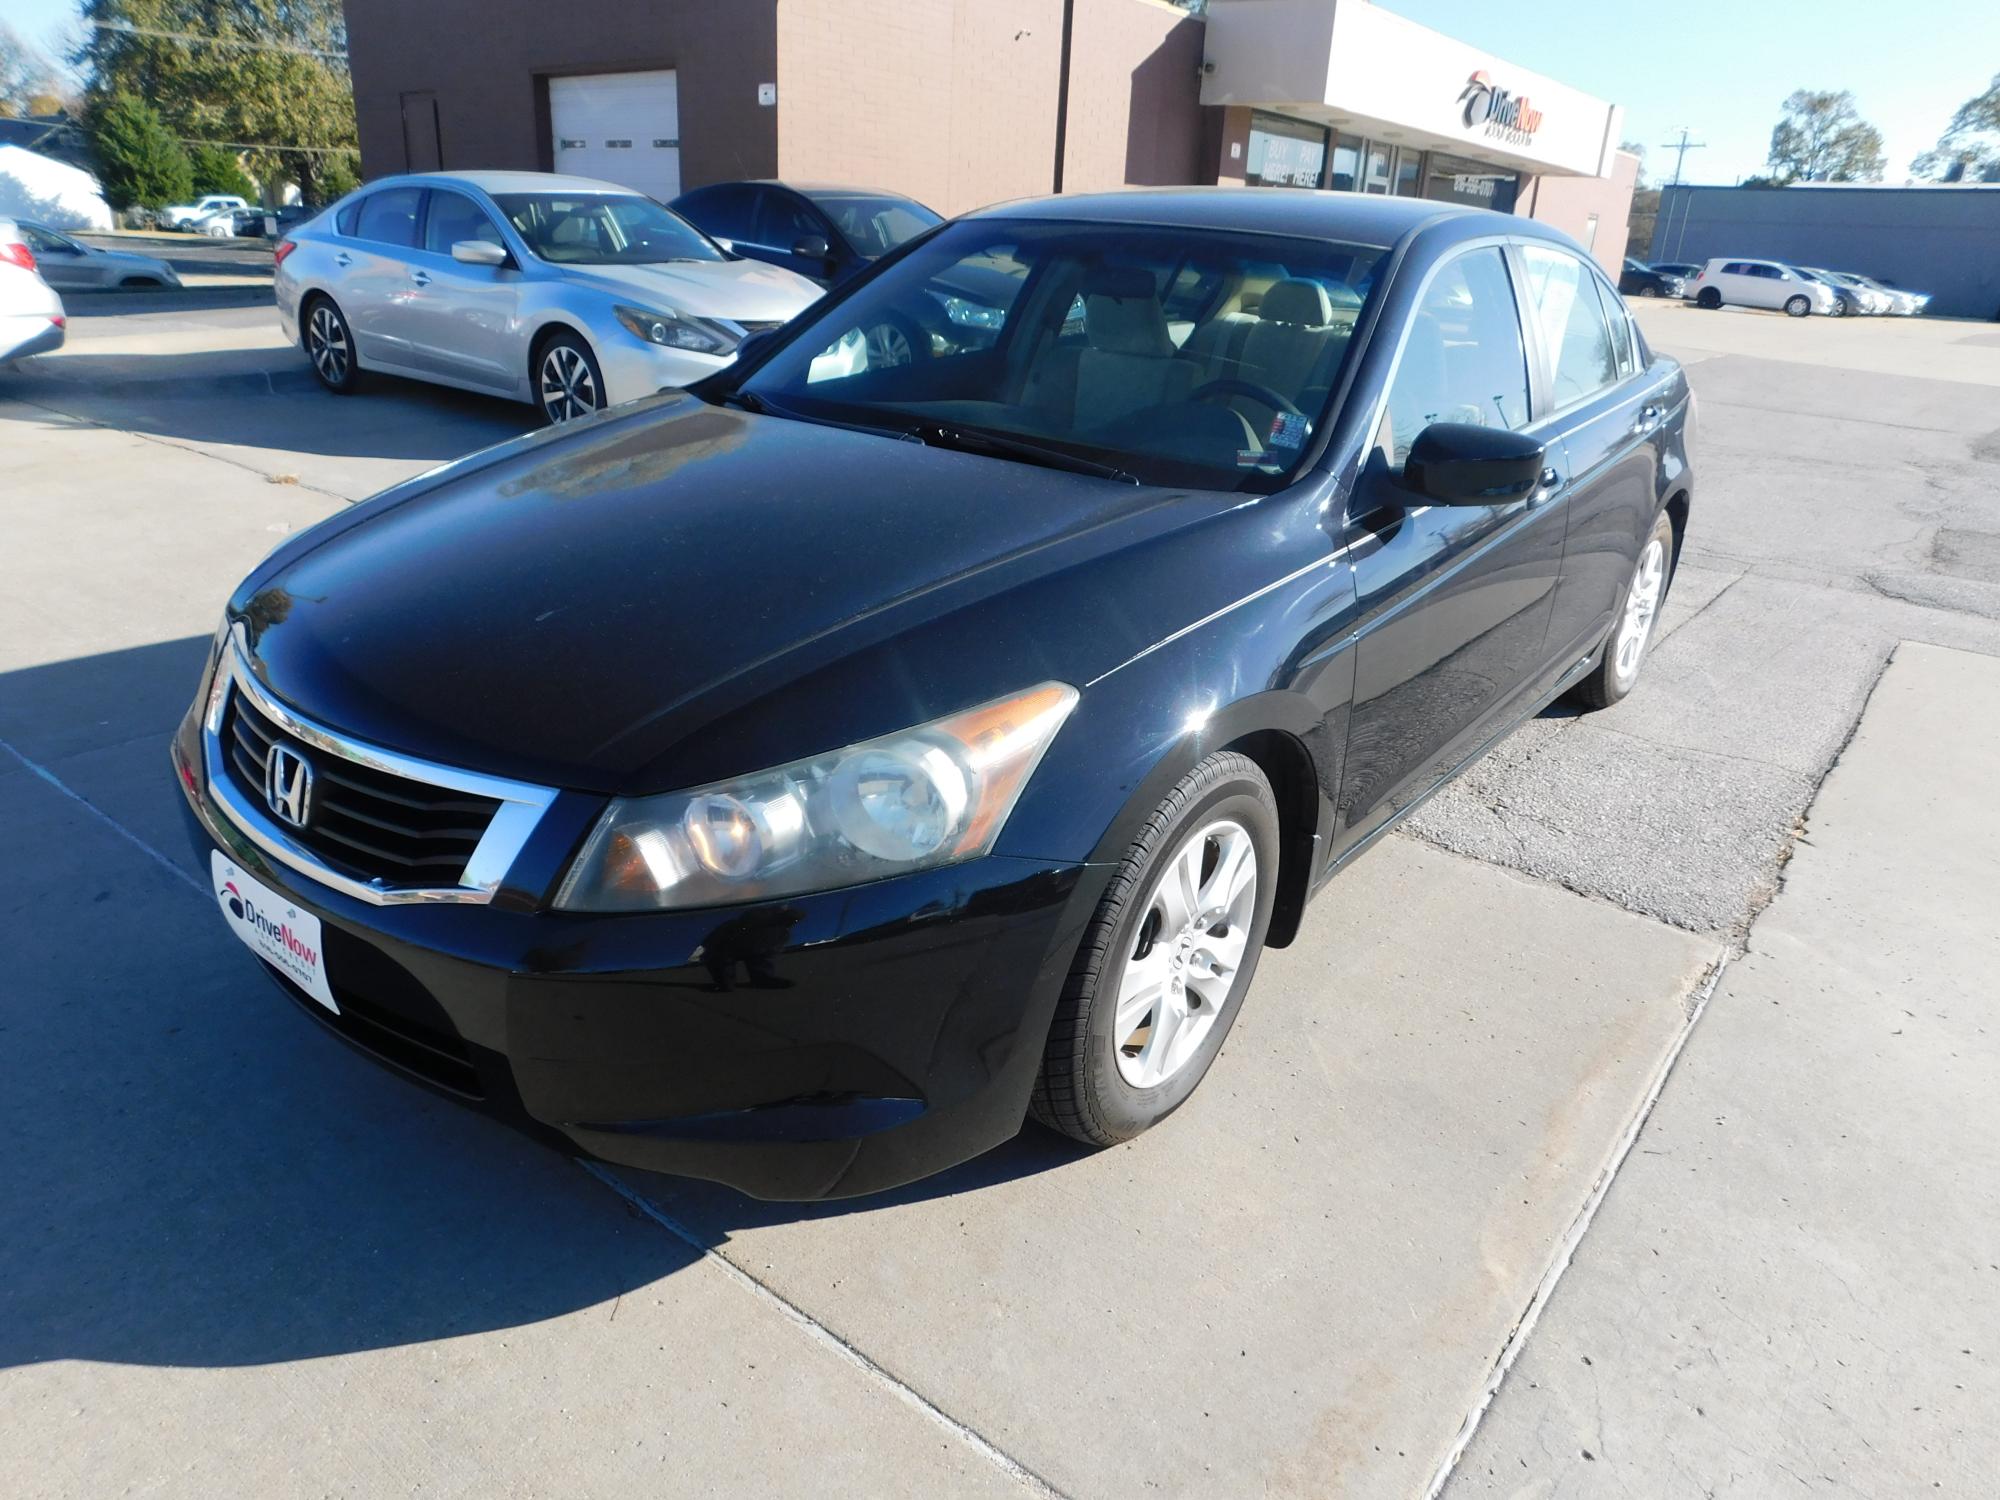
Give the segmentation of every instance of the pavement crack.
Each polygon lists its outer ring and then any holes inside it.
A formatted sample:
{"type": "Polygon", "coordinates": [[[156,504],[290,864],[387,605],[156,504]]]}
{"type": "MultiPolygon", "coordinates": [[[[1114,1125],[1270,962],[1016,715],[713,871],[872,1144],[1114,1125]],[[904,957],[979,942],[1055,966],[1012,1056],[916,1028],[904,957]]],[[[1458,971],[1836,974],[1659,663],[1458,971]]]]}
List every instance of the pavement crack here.
{"type": "Polygon", "coordinates": [[[823,1346],[979,1454],[1043,1500],[1071,1500],[1067,1494],[930,1399],[764,1281],[739,1266],[601,1164],[578,1158],[577,1164],[635,1209],[714,1264],[726,1277],[775,1310],[823,1346]]]}

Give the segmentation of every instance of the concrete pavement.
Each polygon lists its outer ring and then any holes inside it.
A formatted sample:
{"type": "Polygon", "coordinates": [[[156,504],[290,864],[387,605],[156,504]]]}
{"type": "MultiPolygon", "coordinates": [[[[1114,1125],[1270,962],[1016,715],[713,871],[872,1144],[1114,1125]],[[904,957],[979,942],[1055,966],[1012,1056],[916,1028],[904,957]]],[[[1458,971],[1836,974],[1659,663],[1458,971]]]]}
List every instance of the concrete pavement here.
{"type": "Polygon", "coordinates": [[[1446,1493],[1449,1499],[1621,1495],[1764,1497],[1803,1491],[1831,1496],[1991,1495],[2000,1469],[2000,1250],[2000,1003],[1996,873],[2000,868],[2000,659],[1911,644],[1898,649],[1849,746],[1816,799],[1778,895],[1721,983],[1644,1132],[1446,1493]]]}

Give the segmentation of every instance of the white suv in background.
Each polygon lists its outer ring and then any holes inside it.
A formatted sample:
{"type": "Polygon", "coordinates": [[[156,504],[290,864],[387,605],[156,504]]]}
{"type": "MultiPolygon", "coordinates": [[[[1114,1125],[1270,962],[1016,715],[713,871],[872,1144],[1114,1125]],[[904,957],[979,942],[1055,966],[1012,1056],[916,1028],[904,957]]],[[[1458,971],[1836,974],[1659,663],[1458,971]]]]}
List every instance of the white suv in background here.
{"type": "Polygon", "coordinates": [[[161,211],[158,222],[163,228],[177,230],[192,228],[198,221],[216,214],[247,209],[248,205],[242,197],[236,195],[210,194],[191,204],[171,205],[161,211]]]}
{"type": "Polygon", "coordinates": [[[1717,308],[1726,304],[1780,310],[1796,318],[1815,313],[1830,315],[1835,312],[1835,296],[1828,284],[1810,279],[1783,263],[1767,260],[1712,258],[1686,287],[1684,295],[1704,308],[1717,308]]]}

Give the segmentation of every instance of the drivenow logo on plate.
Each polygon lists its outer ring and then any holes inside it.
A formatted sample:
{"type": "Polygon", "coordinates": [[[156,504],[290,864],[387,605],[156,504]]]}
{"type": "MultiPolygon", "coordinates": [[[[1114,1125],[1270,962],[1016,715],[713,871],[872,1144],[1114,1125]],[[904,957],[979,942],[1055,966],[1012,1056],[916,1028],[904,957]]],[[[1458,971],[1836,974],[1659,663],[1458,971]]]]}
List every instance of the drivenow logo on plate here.
{"type": "Polygon", "coordinates": [[[211,855],[212,885],[226,922],[245,944],[333,1013],[340,1012],[327,982],[321,944],[321,923],[317,916],[296,907],[245,873],[217,850],[211,855]]]}

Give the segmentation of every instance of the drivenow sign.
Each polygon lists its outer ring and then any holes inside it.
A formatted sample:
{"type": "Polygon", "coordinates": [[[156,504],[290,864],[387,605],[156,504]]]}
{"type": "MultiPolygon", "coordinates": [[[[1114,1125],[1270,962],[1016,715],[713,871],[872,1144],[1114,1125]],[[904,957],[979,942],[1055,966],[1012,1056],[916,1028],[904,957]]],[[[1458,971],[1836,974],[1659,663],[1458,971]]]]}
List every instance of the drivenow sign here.
{"type": "Polygon", "coordinates": [[[1495,85],[1484,70],[1474,70],[1459,97],[1465,126],[1512,145],[1525,146],[1532,144],[1544,116],[1527,98],[1495,85]]]}

